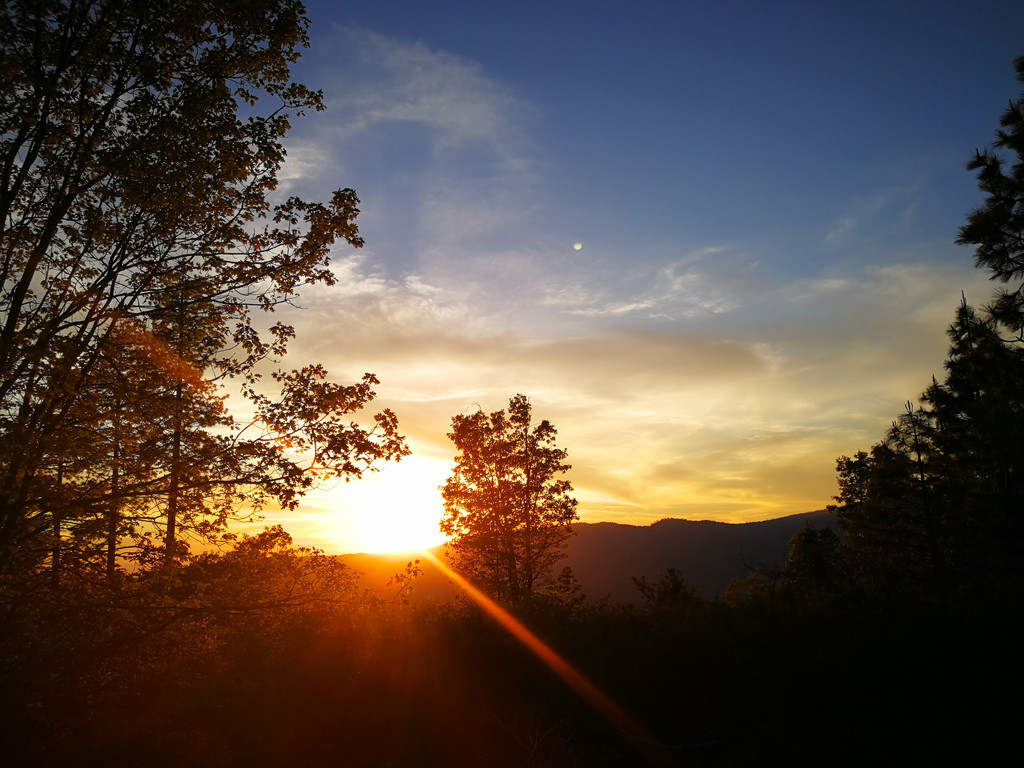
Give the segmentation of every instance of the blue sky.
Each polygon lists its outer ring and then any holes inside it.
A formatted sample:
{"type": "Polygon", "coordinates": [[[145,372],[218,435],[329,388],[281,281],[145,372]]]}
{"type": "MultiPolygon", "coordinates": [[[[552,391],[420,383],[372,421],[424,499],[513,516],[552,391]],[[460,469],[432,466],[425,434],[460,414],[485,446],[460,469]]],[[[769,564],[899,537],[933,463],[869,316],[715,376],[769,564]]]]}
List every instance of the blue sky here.
{"type": "Polygon", "coordinates": [[[381,378],[380,402],[396,411],[415,455],[372,479],[320,491],[283,523],[300,539],[337,551],[378,548],[390,529],[434,530],[453,449],[445,436],[452,414],[502,408],[517,391],[530,396],[537,417],[551,419],[570,454],[582,519],[648,523],[667,516],[742,521],[820,509],[834,492],[834,458],[868,447],[942,368],[948,326],[963,289],[972,303],[984,303],[993,288],[953,241],[965,215],[982,200],[965,165],[974,149],[990,142],[1007,101],[1020,95],[1011,62],[1023,52],[1024,4],[1012,3],[497,2],[310,2],[311,46],[295,69],[296,79],[324,91],[327,110],[295,121],[280,192],[322,199],[335,187],[354,187],[361,196],[364,249],[335,254],[339,286],[303,293],[291,363],[323,362],[343,381],[371,370],[381,378]]]}

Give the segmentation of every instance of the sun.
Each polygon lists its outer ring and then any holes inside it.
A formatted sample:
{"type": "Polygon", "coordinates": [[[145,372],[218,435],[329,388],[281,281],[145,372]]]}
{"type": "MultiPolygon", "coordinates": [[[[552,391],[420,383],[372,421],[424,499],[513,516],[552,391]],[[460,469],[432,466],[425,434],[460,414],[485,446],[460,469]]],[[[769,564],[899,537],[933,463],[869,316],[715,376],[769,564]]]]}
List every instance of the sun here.
{"type": "Polygon", "coordinates": [[[418,495],[407,497],[403,494],[389,494],[392,498],[384,500],[380,507],[365,514],[361,522],[360,538],[365,544],[359,550],[370,553],[414,552],[443,544],[444,538],[439,531],[441,507],[424,505],[418,495]]]}
{"type": "Polygon", "coordinates": [[[379,472],[366,475],[360,480],[338,485],[328,494],[331,511],[323,521],[330,529],[324,533],[333,541],[333,548],[341,552],[388,553],[415,552],[442,544],[445,539],[438,529],[443,507],[440,488],[452,470],[450,462],[413,455],[404,459],[400,463],[383,466],[379,472]]]}

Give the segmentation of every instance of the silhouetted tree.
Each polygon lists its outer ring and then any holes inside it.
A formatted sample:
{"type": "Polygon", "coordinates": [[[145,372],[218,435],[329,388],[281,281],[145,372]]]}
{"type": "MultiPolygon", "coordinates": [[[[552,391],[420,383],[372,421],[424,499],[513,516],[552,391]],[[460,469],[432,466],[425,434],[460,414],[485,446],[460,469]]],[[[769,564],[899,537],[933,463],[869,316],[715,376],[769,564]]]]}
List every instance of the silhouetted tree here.
{"type": "MultiPolygon", "coordinates": [[[[1002,117],[993,150],[977,151],[967,168],[978,171],[978,186],[987,196],[984,205],[970,214],[957,239],[958,244],[975,246],[975,264],[992,272],[992,278],[1005,286],[990,309],[993,316],[1018,340],[1024,339],[1024,100],[1011,101],[1002,117]],[[1010,168],[1004,166],[1004,156],[1009,154],[1010,168]]],[[[1017,79],[1024,84],[1024,56],[1014,61],[1017,79]]]]}
{"type": "Polygon", "coordinates": [[[836,460],[841,493],[834,498],[841,503],[831,508],[838,518],[860,582],[871,590],[886,590],[892,595],[923,592],[941,596],[941,557],[935,534],[935,500],[937,496],[933,466],[934,452],[927,440],[927,415],[908,402],[905,412],[894,421],[885,439],[868,453],[860,452],[852,459],[844,456],[836,460]]]}
{"type": "Polygon", "coordinates": [[[177,2],[73,0],[15,0],[0,13],[0,442],[0,565],[34,563],[47,554],[58,564],[64,532],[85,534],[98,514],[107,518],[102,540],[133,533],[122,523],[128,499],[149,501],[148,520],[160,529],[164,552],[172,560],[182,530],[211,532],[244,488],[248,505],[272,498],[288,507],[316,477],[357,475],[375,460],[401,456],[405,450],[393,415],[384,411],[370,430],[344,420],[374,399],[372,375],[350,388],[330,383],[323,368],[272,372],[294,331],[285,324],[256,321],[254,312],[289,303],[303,285],[334,282],[328,255],[338,239],[359,247],[357,196],[349,189],[337,190],[326,204],[290,198],[273,205],[269,202],[285,152],[281,141],[293,116],[322,107],[320,94],[290,80],[289,68],[307,41],[305,8],[294,0],[258,0],[240,5],[188,0],[177,2]],[[254,404],[255,421],[239,424],[223,409],[221,388],[231,379],[254,404]],[[120,356],[145,360],[146,374],[114,383],[109,362],[120,356]],[[273,400],[258,380],[271,372],[283,391],[273,400]]]}
{"type": "Polygon", "coordinates": [[[964,303],[949,331],[951,346],[943,382],[934,381],[922,396],[920,408],[908,403],[906,412],[894,422],[885,440],[870,451],[837,460],[840,490],[835,508],[845,537],[847,575],[868,592],[887,596],[966,604],[1006,598],[1023,586],[1015,562],[1024,539],[1024,488],[1020,487],[1024,470],[1024,388],[1024,348],[1002,341],[993,318],[981,316],[964,303]]]}
{"type": "Polygon", "coordinates": [[[990,600],[1006,588],[1018,591],[1022,585],[1019,563],[1020,546],[1024,543],[1024,408],[1024,347],[1003,341],[993,316],[980,316],[964,302],[949,332],[952,343],[946,366],[947,374],[943,383],[934,382],[921,397],[933,425],[930,441],[934,447],[933,471],[937,479],[937,494],[932,503],[936,513],[937,539],[942,550],[949,553],[943,566],[949,571],[950,586],[971,600],[990,600]]]}
{"type": "Polygon", "coordinates": [[[552,566],[563,557],[572,522],[578,518],[570,482],[557,477],[571,468],[565,461],[567,451],[555,447],[556,429],[547,421],[532,423],[532,408],[527,398],[520,394],[510,399],[508,410],[454,416],[450,436],[458,450],[452,475],[442,488],[445,510],[440,529],[448,538],[449,552],[459,570],[503,603],[516,606],[530,601],[538,587],[549,579],[552,566]]]}
{"type": "MultiPolygon", "coordinates": [[[[975,263],[1004,286],[984,313],[977,313],[964,299],[948,332],[951,342],[944,381],[934,380],[922,396],[920,408],[908,403],[906,413],[896,420],[883,442],[851,458],[843,456],[837,462],[840,490],[834,509],[843,527],[846,577],[872,594],[934,600],[943,605],[1014,604],[1024,590],[1024,580],[1016,564],[1024,537],[1024,387],[1024,190],[1024,100],[1016,100],[1004,111],[992,150],[977,151],[967,168],[978,171],[978,186],[986,195],[985,203],[970,214],[956,241],[974,247],[975,263]]],[[[1018,80],[1024,83],[1024,59],[1014,61],[1018,80]]]]}
{"type": "Polygon", "coordinates": [[[644,599],[645,607],[650,611],[676,611],[688,607],[697,602],[696,594],[692,587],[688,585],[682,572],[674,568],[668,568],[663,576],[654,581],[650,581],[645,577],[633,577],[632,580],[635,587],[644,599]]]}
{"type": "Polygon", "coordinates": [[[846,598],[847,590],[843,582],[841,540],[831,528],[817,529],[806,527],[793,536],[789,543],[789,552],[780,576],[780,589],[783,602],[788,605],[796,604],[811,608],[818,608],[835,600],[846,598]]]}

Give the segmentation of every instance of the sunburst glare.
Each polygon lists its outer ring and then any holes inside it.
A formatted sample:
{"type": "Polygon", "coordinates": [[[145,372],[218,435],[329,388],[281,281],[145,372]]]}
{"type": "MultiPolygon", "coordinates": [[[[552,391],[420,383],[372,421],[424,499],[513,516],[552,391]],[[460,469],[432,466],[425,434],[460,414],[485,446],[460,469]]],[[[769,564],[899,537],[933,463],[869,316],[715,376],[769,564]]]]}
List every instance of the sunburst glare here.
{"type": "Polygon", "coordinates": [[[318,494],[318,505],[329,506],[332,511],[322,516],[318,524],[322,531],[319,537],[329,542],[333,551],[377,553],[416,551],[441,544],[444,538],[439,531],[442,503],[439,488],[450,471],[449,462],[413,455],[396,464],[383,465],[380,472],[366,475],[357,482],[342,485],[318,494]]]}

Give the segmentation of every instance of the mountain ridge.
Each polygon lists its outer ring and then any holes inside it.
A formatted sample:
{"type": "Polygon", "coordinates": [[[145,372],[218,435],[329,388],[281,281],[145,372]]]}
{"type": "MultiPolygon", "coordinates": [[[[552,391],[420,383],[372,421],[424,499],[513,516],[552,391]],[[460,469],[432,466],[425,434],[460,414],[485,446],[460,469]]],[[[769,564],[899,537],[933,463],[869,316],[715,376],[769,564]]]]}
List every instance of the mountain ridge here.
{"type": "MultiPolygon", "coordinates": [[[[574,536],[568,541],[567,556],[554,567],[556,573],[566,566],[570,566],[589,600],[609,599],[615,602],[637,602],[638,596],[633,581],[634,576],[657,580],[670,567],[682,572],[687,582],[705,599],[714,599],[736,578],[748,575],[752,570],[775,571],[785,562],[789,540],[803,527],[838,527],[834,516],[825,510],[792,515],[765,521],[739,523],[665,518],[649,525],[637,525],[613,522],[574,523],[574,536]]],[[[413,583],[411,597],[415,603],[454,598],[457,589],[437,566],[425,559],[421,552],[381,554],[355,553],[341,556],[344,562],[360,573],[360,585],[388,599],[396,598],[400,587],[385,587],[390,577],[404,570],[406,563],[419,559],[422,573],[413,583]]],[[[443,561],[444,545],[428,550],[443,561]]]]}

